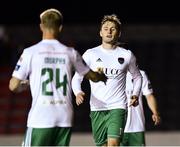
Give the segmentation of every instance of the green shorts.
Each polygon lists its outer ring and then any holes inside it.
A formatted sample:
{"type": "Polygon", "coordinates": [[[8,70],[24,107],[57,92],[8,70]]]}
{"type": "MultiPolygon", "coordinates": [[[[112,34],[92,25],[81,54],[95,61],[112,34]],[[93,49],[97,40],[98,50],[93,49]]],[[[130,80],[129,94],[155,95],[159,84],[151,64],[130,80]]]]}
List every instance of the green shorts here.
{"type": "Polygon", "coordinates": [[[70,142],[71,134],[71,128],[67,127],[68,128],[63,127],[65,128],[57,127],[53,127],[55,128],[27,128],[26,132],[22,146],[68,146],[70,142]]]}
{"type": "Polygon", "coordinates": [[[108,138],[117,138],[120,140],[122,137],[125,124],[126,109],[113,109],[112,110],[98,111],[91,111],[90,115],[91,119],[92,130],[95,143],[98,146],[102,145],[106,143],[108,138]]]}
{"type": "Polygon", "coordinates": [[[132,133],[124,133],[124,134],[121,145],[124,146],[145,146],[145,137],[144,132],[136,132],[132,133]]]}

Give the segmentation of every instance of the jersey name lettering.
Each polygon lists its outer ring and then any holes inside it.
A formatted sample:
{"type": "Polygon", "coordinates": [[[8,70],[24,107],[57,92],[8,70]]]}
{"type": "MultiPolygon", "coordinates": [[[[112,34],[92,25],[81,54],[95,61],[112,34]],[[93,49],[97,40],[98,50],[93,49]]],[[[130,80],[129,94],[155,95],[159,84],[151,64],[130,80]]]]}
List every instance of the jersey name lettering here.
{"type": "Polygon", "coordinates": [[[65,59],[63,58],[56,58],[50,57],[46,57],[44,60],[45,63],[48,64],[65,64],[65,59]]]}

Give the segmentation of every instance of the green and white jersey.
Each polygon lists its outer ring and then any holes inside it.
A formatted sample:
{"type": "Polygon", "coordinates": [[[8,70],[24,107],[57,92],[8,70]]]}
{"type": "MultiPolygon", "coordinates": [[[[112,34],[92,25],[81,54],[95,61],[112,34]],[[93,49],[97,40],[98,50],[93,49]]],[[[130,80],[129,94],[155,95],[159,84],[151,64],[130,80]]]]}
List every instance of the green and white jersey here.
{"type": "Polygon", "coordinates": [[[90,69],[85,64],[82,59],[80,55],[74,48],[70,48],[62,44],[56,40],[42,40],[42,41],[28,48],[24,49],[24,50],[19,60],[13,73],[13,76],[19,79],[23,80],[29,78],[32,97],[32,105],[28,117],[28,122],[26,126],[36,128],[45,128],[58,126],[61,127],[68,127],[72,126],[73,112],[73,107],[71,102],[72,98],[71,93],[72,95],[71,82],[72,74],[72,70],[75,68],[78,73],[82,75],[86,74],[90,69]]]}
{"type": "MultiPolygon", "coordinates": [[[[135,88],[134,86],[133,94],[138,96],[140,92],[141,84],[142,81],[140,72],[136,64],[136,59],[132,52],[123,48],[117,47],[116,49],[110,50],[103,49],[101,45],[94,48],[87,50],[83,55],[83,59],[84,59],[86,63],[92,70],[96,71],[99,69],[103,70],[103,71],[108,78],[108,79],[105,85],[104,82],[99,82],[97,83],[90,81],[91,89],[90,103],[91,111],[106,110],[115,109],[119,108],[126,109],[127,107],[127,103],[125,91],[126,81],[126,75],[127,71],[131,72],[135,82],[134,81],[135,88]]],[[[80,84],[82,80],[82,77],[77,73],[75,73],[75,74],[72,81],[72,85],[73,91],[75,95],[81,91],[81,87],[80,84]]]]}
{"type": "MultiPolygon", "coordinates": [[[[143,80],[141,92],[139,96],[139,105],[135,107],[128,107],[128,113],[127,120],[125,128],[125,132],[140,132],[145,131],[145,120],[143,106],[142,97],[149,94],[153,93],[153,88],[152,90],[151,84],[145,72],[141,70],[140,71],[143,78],[143,80]]],[[[128,99],[128,103],[129,105],[131,95],[132,95],[133,86],[133,82],[131,74],[128,71],[126,79],[126,92],[128,99]]]]}

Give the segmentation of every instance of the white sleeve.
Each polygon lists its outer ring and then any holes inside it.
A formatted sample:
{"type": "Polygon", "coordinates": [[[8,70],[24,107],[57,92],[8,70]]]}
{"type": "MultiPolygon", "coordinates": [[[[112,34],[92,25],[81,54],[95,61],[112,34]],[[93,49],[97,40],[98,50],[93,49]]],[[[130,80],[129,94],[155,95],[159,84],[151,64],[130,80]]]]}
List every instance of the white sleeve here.
{"type": "MultiPolygon", "coordinates": [[[[72,89],[75,96],[80,92],[82,92],[81,85],[81,84],[83,80],[84,76],[81,75],[77,72],[76,71],[72,79],[72,89]]],[[[88,51],[88,49],[82,56],[82,57],[85,62],[85,64],[89,66],[90,65],[89,60],[90,55],[88,51]]]]}
{"type": "Polygon", "coordinates": [[[87,50],[82,56],[82,57],[86,64],[90,67],[90,62],[93,57],[92,58],[91,50],[87,50]]]}
{"type": "Polygon", "coordinates": [[[143,95],[148,95],[153,93],[153,90],[149,79],[148,78],[148,77],[144,71],[141,71],[141,72],[143,79],[142,89],[143,95]]]}
{"type": "Polygon", "coordinates": [[[78,73],[76,72],[73,77],[72,80],[72,89],[75,96],[80,92],[82,92],[81,85],[81,84],[83,80],[83,76],[82,76],[78,73]]]}
{"type": "Polygon", "coordinates": [[[79,74],[84,76],[85,74],[89,72],[90,68],[89,67],[86,63],[82,58],[80,54],[75,50],[73,50],[74,54],[75,55],[73,59],[74,59],[73,62],[73,64],[76,70],[79,74]]]}
{"type": "Polygon", "coordinates": [[[28,76],[30,71],[30,55],[31,57],[30,53],[25,50],[24,50],[18,61],[12,74],[12,76],[17,78],[21,80],[23,80],[27,79],[28,76]]]}
{"type": "Polygon", "coordinates": [[[136,62],[136,58],[132,52],[131,51],[131,56],[129,64],[129,72],[131,73],[133,81],[134,81],[133,84],[133,93],[131,94],[138,96],[138,98],[141,90],[142,84],[142,76],[136,62]]]}

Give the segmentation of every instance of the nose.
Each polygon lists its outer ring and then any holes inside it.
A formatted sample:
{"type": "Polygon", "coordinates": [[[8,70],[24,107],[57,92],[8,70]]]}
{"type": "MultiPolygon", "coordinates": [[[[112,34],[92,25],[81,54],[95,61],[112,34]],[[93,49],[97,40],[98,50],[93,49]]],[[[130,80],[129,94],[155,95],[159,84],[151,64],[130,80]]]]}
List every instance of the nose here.
{"type": "Polygon", "coordinates": [[[112,32],[112,30],[110,29],[108,29],[108,33],[111,34],[112,32]]]}

